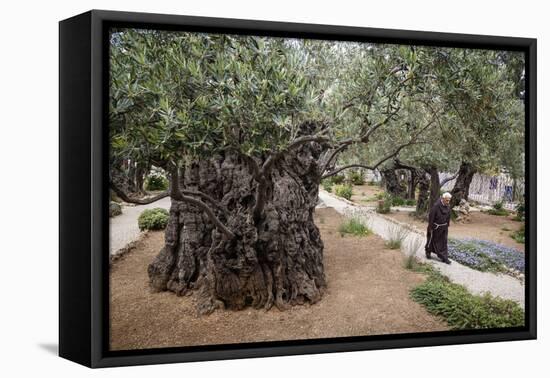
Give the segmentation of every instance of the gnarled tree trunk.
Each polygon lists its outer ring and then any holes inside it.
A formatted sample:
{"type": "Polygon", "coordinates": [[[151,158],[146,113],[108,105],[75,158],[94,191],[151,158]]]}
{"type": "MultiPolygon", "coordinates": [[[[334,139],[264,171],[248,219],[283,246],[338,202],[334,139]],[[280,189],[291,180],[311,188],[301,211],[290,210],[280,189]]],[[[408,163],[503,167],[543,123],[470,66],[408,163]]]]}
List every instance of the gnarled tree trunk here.
{"type": "Polygon", "coordinates": [[[419,169],[416,175],[418,182],[419,192],[416,204],[415,216],[422,219],[426,218],[429,211],[430,201],[429,202],[430,194],[430,181],[426,174],[419,169]]]}
{"type": "Polygon", "coordinates": [[[151,287],[156,290],[170,290],[179,295],[189,294],[195,289],[199,313],[208,313],[218,308],[241,309],[247,306],[270,308],[273,304],[282,309],[288,306],[306,302],[315,303],[320,299],[326,287],[323,263],[323,246],[318,229],[313,221],[313,214],[318,198],[318,187],[320,180],[318,162],[322,149],[318,143],[308,143],[279,160],[270,172],[266,194],[266,203],[261,219],[253,217],[257,185],[250,162],[237,154],[230,152],[205,160],[195,162],[185,167],[181,179],[181,188],[200,191],[214,198],[220,205],[216,210],[218,218],[236,235],[232,239],[218,231],[202,211],[186,202],[172,200],[169,223],[165,235],[165,246],[150,265],[148,271],[151,287]]]}
{"type": "Polygon", "coordinates": [[[460,166],[458,176],[456,179],[455,184],[451,192],[452,197],[450,205],[452,208],[459,205],[461,199],[468,199],[470,185],[472,181],[473,177],[476,172],[475,167],[470,163],[466,162],[462,162],[460,166]]]}
{"type": "Polygon", "coordinates": [[[401,184],[399,179],[396,173],[396,169],[392,167],[391,168],[387,168],[380,171],[383,178],[386,192],[396,197],[404,197],[406,192],[406,191],[401,184]]]}

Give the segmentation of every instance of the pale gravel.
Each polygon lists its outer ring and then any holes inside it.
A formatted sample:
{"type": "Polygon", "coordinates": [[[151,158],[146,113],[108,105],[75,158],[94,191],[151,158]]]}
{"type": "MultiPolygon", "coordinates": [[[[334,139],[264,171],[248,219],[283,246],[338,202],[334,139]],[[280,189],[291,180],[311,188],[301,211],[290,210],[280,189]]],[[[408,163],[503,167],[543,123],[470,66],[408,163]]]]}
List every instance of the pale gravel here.
{"type": "Polygon", "coordinates": [[[128,205],[122,205],[122,214],[114,217],[110,219],[110,255],[114,256],[125,249],[124,248],[129,244],[139,239],[141,233],[138,226],[138,218],[142,211],[153,208],[160,208],[169,209],[171,202],[170,197],[166,197],[147,205],[138,205],[134,206],[128,205]]]}

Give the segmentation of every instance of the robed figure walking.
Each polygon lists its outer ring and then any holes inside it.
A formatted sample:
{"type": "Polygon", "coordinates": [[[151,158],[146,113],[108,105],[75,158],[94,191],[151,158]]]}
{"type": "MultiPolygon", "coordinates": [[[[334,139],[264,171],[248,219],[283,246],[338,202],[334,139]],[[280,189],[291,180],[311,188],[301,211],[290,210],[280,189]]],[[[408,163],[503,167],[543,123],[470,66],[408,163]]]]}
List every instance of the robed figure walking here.
{"type": "Polygon", "coordinates": [[[448,228],[450,224],[451,212],[450,206],[451,194],[446,191],[430,210],[429,214],[427,232],[427,242],[425,248],[426,256],[429,260],[431,257],[431,253],[435,253],[443,262],[449,264],[451,263],[448,257],[448,248],[447,244],[448,236],[448,228]]]}

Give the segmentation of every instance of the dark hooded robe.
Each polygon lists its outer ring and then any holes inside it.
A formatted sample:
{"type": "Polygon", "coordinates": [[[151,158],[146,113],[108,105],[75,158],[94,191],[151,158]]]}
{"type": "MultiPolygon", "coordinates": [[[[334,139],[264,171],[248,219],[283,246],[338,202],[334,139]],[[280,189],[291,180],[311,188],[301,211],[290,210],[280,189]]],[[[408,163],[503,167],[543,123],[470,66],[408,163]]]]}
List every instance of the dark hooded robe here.
{"type": "Polygon", "coordinates": [[[430,211],[428,220],[427,235],[427,242],[425,249],[427,254],[434,253],[439,257],[445,261],[448,257],[448,249],[447,245],[448,233],[448,229],[450,222],[451,214],[451,210],[450,206],[444,205],[440,197],[436,202],[430,211]]]}

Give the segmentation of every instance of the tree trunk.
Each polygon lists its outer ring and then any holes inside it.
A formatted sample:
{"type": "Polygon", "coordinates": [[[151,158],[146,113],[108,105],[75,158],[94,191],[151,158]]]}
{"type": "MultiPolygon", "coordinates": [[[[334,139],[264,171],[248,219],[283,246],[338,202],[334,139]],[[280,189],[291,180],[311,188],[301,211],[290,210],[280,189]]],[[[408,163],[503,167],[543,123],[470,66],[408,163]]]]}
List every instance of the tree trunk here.
{"type": "Polygon", "coordinates": [[[326,287],[323,263],[323,246],[318,229],[313,221],[313,214],[318,198],[318,187],[320,180],[318,162],[322,149],[318,143],[308,143],[278,161],[270,172],[266,194],[266,204],[261,218],[255,220],[253,213],[257,183],[254,178],[250,162],[235,153],[227,152],[223,155],[206,160],[196,161],[185,167],[180,182],[183,189],[202,192],[216,199],[227,211],[216,210],[219,218],[236,236],[232,239],[219,232],[204,213],[189,203],[172,200],[169,222],[165,232],[165,246],[149,266],[148,271],[151,288],[159,291],[168,290],[180,295],[190,294],[192,290],[196,290],[196,302],[200,314],[210,313],[217,308],[240,309],[249,306],[268,309],[274,304],[281,309],[306,302],[315,303],[320,299],[326,287]]]}
{"type": "Polygon", "coordinates": [[[418,181],[416,173],[412,170],[409,170],[409,177],[408,188],[407,199],[414,199],[415,197],[415,192],[418,181]]]}
{"type": "Polygon", "coordinates": [[[404,197],[405,193],[404,189],[400,183],[398,176],[397,176],[395,168],[387,168],[380,171],[383,177],[385,186],[385,191],[393,196],[398,197],[404,197]]]}
{"type": "Polygon", "coordinates": [[[429,194],[430,188],[430,181],[425,173],[420,174],[420,169],[418,174],[416,176],[418,179],[419,194],[418,195],[416,206],[415,216],[422,219],[426,218],[430,208],[430,192],[429,194]]]}
{"type": "Polygon", "coordinates": [[[441,187],[439,177],[439,173],[437,167],[433,166],[427,167],[427,172],[430,176],[430,191],[428,211],[433,207],[436,202],[440,197],[440,193],[441,187]]]}
{"type": "Polygon", "coordinates": [[[451,209],[459,204],[461,199],[468,200],[470,184],[471,184],[473,177],[476,172],[476,170],[471,163],[466,162],[462,162],[460,167],[458,176],[456,179],[455,184],[451,192],[452,197],[450,205],[451,209]]]}

